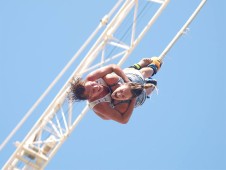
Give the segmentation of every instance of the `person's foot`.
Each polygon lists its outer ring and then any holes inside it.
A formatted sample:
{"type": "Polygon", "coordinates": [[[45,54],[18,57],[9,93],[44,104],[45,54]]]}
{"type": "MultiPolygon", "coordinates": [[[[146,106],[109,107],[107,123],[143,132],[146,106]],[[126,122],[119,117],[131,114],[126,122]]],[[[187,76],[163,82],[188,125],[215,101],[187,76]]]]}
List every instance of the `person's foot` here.
{"type": "Polygon", "coordinates": [[[150,98],[150,94],[156,89],[157,91],[157,80],[153,79],[150,77],[148,78],[146,78],[145,81],[146,84],[152,84],[151,90],[149,95],[147,95],[147,98],[150,98]]]}
{"type": "Polygon", "coordinates": [[[158,57],[153,57],[149,60],[151,60],[151,64],[154,64],[157,68],[159,70],[161,68],[162,62],[158,57]]]}
{"type": "Polygon", "coordinates": [[[146,78],[145,81],[147,83],[153,84],[153,85],[157,86],[157,80],[150,78],[146,78]]]}

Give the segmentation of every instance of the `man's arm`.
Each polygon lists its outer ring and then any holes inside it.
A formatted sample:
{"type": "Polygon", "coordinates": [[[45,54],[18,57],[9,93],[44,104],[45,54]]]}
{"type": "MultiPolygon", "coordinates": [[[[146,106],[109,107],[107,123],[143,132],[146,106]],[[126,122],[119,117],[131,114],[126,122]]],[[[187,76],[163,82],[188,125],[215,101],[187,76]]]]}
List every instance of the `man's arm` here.
{"type": "Polygon", "coordinates": [[[132,99],[130,104],[128,108],[125,113],[120,113],[120,112],[112,108],[109,104],[110,103],[102,103],[95,106],[93,110],[94,110],[95,113],[103,119],[106,120],[113,120],[117,122],[122,124],[126,124],[129,120],[132,114],[134,108],[135,102],[136,100],[134,99],[136,98],[132,99]]]}
{"type": "Polygon", "coordinates": [[[117,74],[119,76],[126,82],[130,82],[130,81],[123,71],[120,67],[114,64],[112,64],[107,66],[106,66],[96,70],[92,72],[87,76],[86,80],[90,81],[94,81],[100,78],[102,78],[108,74],[113,73],[113,72],[117,74]]]}

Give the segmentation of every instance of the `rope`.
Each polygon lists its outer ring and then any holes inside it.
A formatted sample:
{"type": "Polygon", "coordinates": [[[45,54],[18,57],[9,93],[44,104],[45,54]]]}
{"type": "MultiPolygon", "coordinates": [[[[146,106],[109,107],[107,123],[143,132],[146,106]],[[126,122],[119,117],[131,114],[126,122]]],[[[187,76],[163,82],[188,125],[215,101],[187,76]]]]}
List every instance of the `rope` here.
{"type": "Polygon", "coordinates": [[[203,6],[205,4],[206,0],[202,0],[198,7],[196,9],[190,17],[178,32],[172,40],[160,55],[159,58],[160,62],[161,61],[164,59],[166,55],[172,47],[181,36],[182,36],[189,25],[194,19],[203,6]]]}

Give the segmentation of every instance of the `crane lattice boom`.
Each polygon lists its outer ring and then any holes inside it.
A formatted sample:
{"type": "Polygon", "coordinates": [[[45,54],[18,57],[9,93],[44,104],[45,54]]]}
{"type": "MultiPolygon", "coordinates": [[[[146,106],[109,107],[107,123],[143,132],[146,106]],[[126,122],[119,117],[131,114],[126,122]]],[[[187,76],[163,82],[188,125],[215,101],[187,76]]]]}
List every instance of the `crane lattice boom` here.
{"type": "MultiPolygon", "coordinates": [[[[48,107],[24,139],[20,142],[16,143],[17,147],[15,151],[3,167],[3,169],[44,169],[44,168],[77,125],[89,109],[86,104],[79,114],[77,108],[72,104],[66,100],[70,86],[70,82],[75,78],[73,77],[82,76],[91,70],[104,65],[113,60],[117,60],[118,65],[122,65],[146,33],[156,20],[167,5],[170,0],[152,0],[148,1],[142,0],[119,0],[110,12],[103,17],[96,29],[74,56],[67,66],[64,68],[60,74],[29,111],[24,118],[15,129],[12,134],[12,136],[15,132],[33,111],[61,76],[82,53],[98,34],[99,36],[76,69],[48,107]],[[139,4],[144,3],[153,4],[157,5],[155,13],[140,31],[137,29],[137,25],[139,10],[139,4]],[[118,37],[116,37],[116,31],[119,29],[123,22],[132,12],[133,14],[133,18],[130,25],[131,30],[129,32],[130,36],[129,41],[124,41],[118,37]],[[114,48],[114,54],[106,56],[105,51],[110,48],[114,48]],[[103,27],[105,28],[100,34],[100,32],[103,27]]],[[[7,139],[3,144],[7,143],[11,136],[10,134],[7,139]]]]}
{"type": "MultiPolygon", "coordinates": [[[[0,151],[10,139],[35,109],[62,76],[70,67],[79,56],[85,54],[83,59],[47,108],[26,136],[21,142],[16,142],[17,147],[15,151],[6,163],[2,169],[6,170],[10,169],[44,169],[53,156],[55,155],[60,147],[82,119],[89,109],[86,103],[81,107],[66,101],[70,87],[70,83],[77,77],[85,76],[89,72],[110,62],[116,63],[120,66],[124,63],[134,49],[139,43],[146,33],[154,23],[169,2],[169,0],[119,0],[109,13],[103,17],[98,26],[83,45],[77,52],[71,60],[32,107],[21,121],[1,145],[0,151]],[[147,5],[151,4],[155,6],[153,14],[141,28],[138,28],[138,20],[141,12],[139,6],[139,5],[145,2],[147,5]],[[120,38],[117,33],[124,22],[132,13],[132,18],[129,24],[129,30],[126,31],[130,38],[124,39],[124,35],[120,38]],[[85,50],[89,47],[91,47],[86,53],[85,50]],[[110,49],[110,53],[106,52],[110,49]]],[[[161,61],[174,44],[198,13],[206,1],[207,0],[202,0],[197,8],[185,24],[159,56],[161,61]]]]}

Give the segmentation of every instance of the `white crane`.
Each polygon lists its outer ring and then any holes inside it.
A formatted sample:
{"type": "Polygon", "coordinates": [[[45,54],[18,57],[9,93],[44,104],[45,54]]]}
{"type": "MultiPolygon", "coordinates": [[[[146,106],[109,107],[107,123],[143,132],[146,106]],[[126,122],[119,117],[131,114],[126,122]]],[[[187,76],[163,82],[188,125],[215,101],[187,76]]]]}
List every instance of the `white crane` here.
{"type": "MultiPolygon", "coordinates": [[[[84,52],[90,45],[91,47],[84,56],[83,60],[81,62],[56,96],[29,132],[21,142],[16,142],[17,148],[2,168],[3,170],[14,169],[21,169],[25,170],[30,169],[44,169],[45,167],[67,138],[72,132],[89,109],[86,103],[83,107],[78,107],[67,101],[67,97],[71,82],[78,76],[83,76],[89,72],[89,71],[102,66],[110,62],[118,63],[118,65],[122,65],[126,60],[134,49],[162,12],[169,2],[169,0],[119,0],[109,13],[104,16],[95,30],[74,56],[41,96],[15,128],[0,146],[0,151],[4,147],[16,132],[32,113],[56,83],[69,68],[79,56],[83,55],[84,52]],[[149,4],[154,4],[154,13],[147,22],[141,29],[137,27],[140,11],[139,5],[142,3],[149,4]],[[131,29],[127,32],[130,36],[124,41],[119,37],[117,37],[117,31],[131,13],[133,16],[129,24],[131,29]],[[106,51],[111,47],[111,52],[107,55],[106,51]]],[[[207,0],[202,0],[201,2],[189,19],[169,44],[159,57],[161,61],[170,49],[195,17],[206,1],[207,0]]]]}

